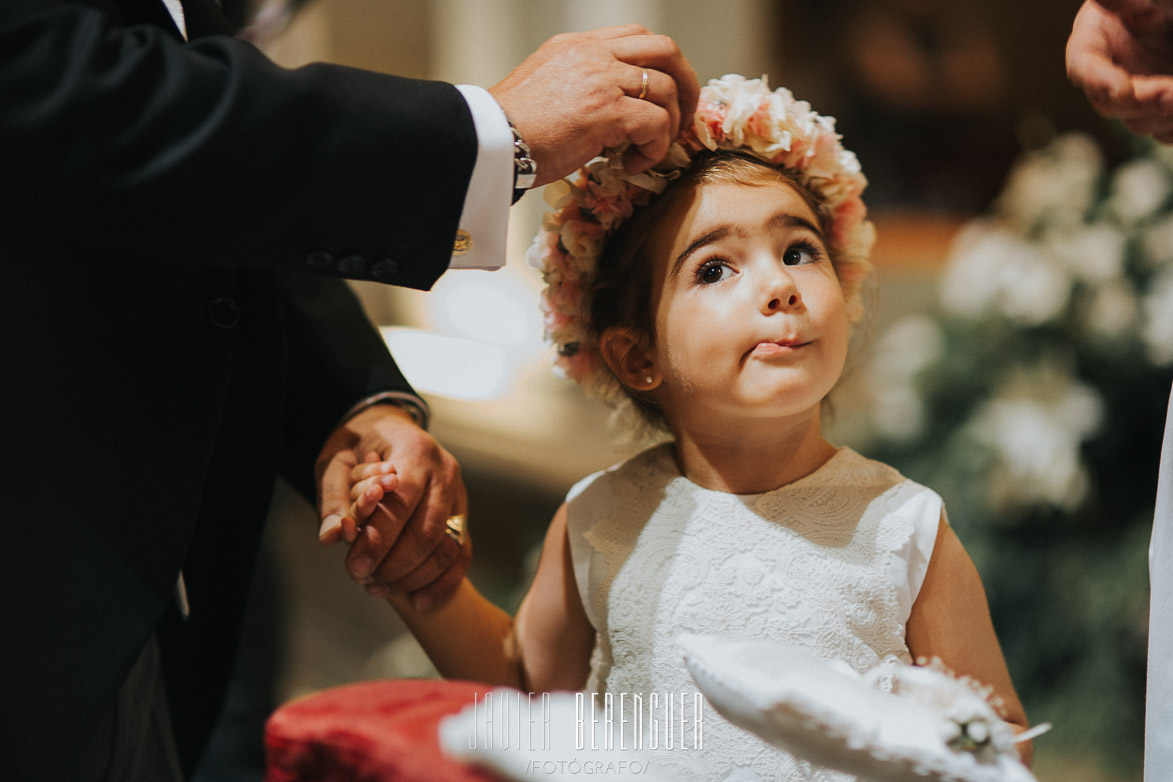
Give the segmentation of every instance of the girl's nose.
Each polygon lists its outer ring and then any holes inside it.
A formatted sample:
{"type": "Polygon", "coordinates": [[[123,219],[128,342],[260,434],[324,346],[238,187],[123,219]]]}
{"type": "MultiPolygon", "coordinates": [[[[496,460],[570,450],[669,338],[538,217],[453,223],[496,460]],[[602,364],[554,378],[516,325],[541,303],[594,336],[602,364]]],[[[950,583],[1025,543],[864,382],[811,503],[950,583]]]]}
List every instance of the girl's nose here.
{"type": "Polygon", "coordinates": [[[783,267],[782,269],[774,269],[771,273],[762,296],[763,305],[762,310],[764,314],[770,314],[775,312],[792,310],[800,304],[801,297],[793,278],[783,267]]]}

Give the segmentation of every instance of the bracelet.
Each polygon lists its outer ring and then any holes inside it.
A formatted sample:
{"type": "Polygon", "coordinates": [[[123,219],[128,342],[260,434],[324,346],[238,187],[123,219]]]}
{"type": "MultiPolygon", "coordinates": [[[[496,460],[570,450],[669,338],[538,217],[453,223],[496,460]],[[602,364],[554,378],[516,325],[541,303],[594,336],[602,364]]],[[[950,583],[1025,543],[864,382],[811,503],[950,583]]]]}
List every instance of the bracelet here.
{"type": "Polygon", "coordinates": [[[532,188],[536,179],[537,165],[531,156],[530,148],[522,139],[512,121],[508,121],[513,138],[515,171],[514,172],[514,189],[518,191],[524,191],[532,188]]]}

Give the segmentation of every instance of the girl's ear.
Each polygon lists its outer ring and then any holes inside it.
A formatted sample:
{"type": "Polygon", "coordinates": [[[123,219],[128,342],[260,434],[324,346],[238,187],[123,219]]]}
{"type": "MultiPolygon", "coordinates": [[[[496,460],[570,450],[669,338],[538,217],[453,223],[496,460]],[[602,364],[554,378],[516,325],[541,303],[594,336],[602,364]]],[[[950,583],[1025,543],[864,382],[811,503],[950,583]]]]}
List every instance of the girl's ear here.
{"type": "Polygon", "coordinates": [[[646,340],[634,330],[627,327],[614,326],[605,330],[600,339],[599,345],[602,358],[615,376],[632,391],[650,391],[659,386],[662,380],[655,362],[654,349],[646,345],[646,340]]]}

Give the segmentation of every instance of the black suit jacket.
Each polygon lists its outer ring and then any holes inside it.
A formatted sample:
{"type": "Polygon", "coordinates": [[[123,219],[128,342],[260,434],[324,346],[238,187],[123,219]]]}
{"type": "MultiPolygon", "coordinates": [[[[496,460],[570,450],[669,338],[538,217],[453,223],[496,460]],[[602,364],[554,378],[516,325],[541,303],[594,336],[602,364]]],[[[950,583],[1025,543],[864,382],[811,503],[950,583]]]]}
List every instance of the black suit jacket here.
{"type": "Polygon", "coordinates": [[[104,712],[144,641],[170,613],[176,575],[185,568],[193,619],[163,641],[174,710],[181,718],[181,748],[190,763],[218,707],[250,567],[274,478],[282,471],[303,493],[312,494],[312,461],[325,437],[349,407],[368,393],[409,388],[340,278],[371,279],[425,289],[444,271],[477,149],[467,105],[453,87],[320,64],[287,72],[244,43],[222,35],[183,42],[159,0],[4,0],[0,5],[0,700],[0,775],[14,779],[69,779],[80,748],[104,712]]]}

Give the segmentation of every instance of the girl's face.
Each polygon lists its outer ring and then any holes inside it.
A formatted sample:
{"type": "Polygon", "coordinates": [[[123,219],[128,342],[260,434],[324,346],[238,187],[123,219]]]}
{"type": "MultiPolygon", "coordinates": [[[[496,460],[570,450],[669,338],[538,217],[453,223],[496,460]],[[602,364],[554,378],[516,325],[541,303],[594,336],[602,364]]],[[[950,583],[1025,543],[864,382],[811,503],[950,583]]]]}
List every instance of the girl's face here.
{"type": "Polygon", "coordinates": [[[791,185],[781,182],[755,186],[721,183],[702,184],[676,208],[650,245],[656,261],[654,299],[656,339],[649,356],[656,374],[654,393],[670,421],[697,414],[715,422],[723,414],[758,417],[817,415],[820,403],[838,380],[845,364],[850,328],[843,295],[814,211],[791,185]]]}

